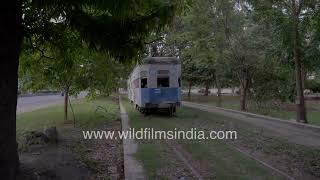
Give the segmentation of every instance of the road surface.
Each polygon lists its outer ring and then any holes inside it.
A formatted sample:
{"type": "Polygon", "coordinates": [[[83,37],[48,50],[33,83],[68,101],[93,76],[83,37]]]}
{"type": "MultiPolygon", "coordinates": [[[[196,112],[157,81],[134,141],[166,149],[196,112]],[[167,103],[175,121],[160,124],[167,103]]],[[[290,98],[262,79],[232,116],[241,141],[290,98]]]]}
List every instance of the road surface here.
{"type": "MultiPolygon", "coordinates": [[[[17,114],[32,111],[46,107],[52,106],[56,105],[61,104],[64,102],[64,97],[60,95],[41,95],[43,96],[38,96],[22,97],[18,97],[17,108],[17,114]]],[[[83,92],[79,94],[77,98],[82,98],[86,96],[86,93],[83,92]]],[[[72,98],[70,99],[75,99],[73,98],[72,98]]]]}

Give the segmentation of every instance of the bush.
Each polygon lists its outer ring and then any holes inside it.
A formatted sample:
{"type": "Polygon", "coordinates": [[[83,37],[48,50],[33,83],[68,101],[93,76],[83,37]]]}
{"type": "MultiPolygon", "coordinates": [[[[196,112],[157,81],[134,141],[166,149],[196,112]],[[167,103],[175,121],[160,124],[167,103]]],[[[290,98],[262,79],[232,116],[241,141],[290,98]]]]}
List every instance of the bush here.
{"type": "Polygon", "coordinates": [[[306,89],[308,89],[312,91],[314,93],[319,93],[320,91],[320,82],[316,80],[307,80],[306,83],[306,89]]]}

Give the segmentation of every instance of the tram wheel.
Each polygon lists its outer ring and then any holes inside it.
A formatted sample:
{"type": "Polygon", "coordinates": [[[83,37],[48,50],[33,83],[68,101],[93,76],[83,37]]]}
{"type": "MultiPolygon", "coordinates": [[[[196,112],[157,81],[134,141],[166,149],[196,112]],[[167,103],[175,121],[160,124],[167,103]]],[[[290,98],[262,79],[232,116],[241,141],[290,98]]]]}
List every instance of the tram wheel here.
{"type": "Polygon", "coordinates": [[[173,116],[174,110],[173,112],[173,107],[170,107],[168,108],[169,116],[173,116]]]}

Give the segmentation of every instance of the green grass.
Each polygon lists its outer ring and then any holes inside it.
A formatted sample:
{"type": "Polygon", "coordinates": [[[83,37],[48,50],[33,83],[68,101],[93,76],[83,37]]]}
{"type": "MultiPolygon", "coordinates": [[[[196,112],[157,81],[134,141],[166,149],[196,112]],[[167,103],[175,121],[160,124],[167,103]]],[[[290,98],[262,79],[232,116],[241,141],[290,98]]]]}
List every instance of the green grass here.
{"type": "MultiPolygon", "coordinates": [[[[76,127],[87,127],[89,128],[98,126],[100,124],[106,123],[115,119],[119,116],[119,110],[117,102],[112,101],[111,98],[100,98],[91,101],[83,99],[75,101],[71,104],[74,110],[76,122],[76,127]]],[[[65,125],[63,117],[63,105],[57,106],[49,107],[33,111],[20,114],[17,117],[17,134],[18,140],[22,137],[25,132],[32,131],[42,131],[46,128],[51,126],[55,126],[59,129],[64,127],[65,125]]],[[[73,123],[73,118],[71,109],[69,108],[68,118],[70,121],[70,123],[73,123]]]]}
{"type": "MultiPolygon", "coordinates": [[[[196,160],[205,164],[208,164],[208,171],[213,172],[213,173],[217,179],[255,179],[259,176],[259,179],[280,179],[271,173],[270,170],[239,152],[229,146],[222,141],[209,140],[197,141],[193,141],[179,140],[179,142],[192,156],[196,160]]],[[[177,127],[180,130],[188,130],[191,128],[204,129],[202,130],[214,129],[217,125],[221,126],[233,120],[232,119],[219,115],[200,111],[189,108],[181,108],[178,112],[176,117],[169,117],[161,115],[153,115],[145,117],[138,112],[126,101],[124,101],[130,119],[131,127],[136,128],[152,128],[164,130],[172,130],[177,127]]],[[[165,165],[170,165],[170,159],[163,163],[159,157],[163,157],[164,155],[158,147],[159,143],[140,143],[137,154],[137,158],[143,163],[149,177],[155,176],[157,170],[165,165]],[[149,155],[151,150],[154,152],[153,155],[149,155]]],[[[249,131],[248,124],[243,124],[245,131],[249,131]]]]}
{"type": "MultiPolygon", "coordinates": [[[[138,151],[135,155],[135,156],[138,160],[142,162],[143,165],[146,172],[147,179],[167,179],[164,177],[159,177],[159,174],[157,170],[161,169],[163,167],[172,167],[174,163],[167,160],[167,158],[164,152],[165,150],[162,145],[163,145],[163,142],[154,140],[156,141],[139,141],[138,151]]],[[[131,128],[139,129],[142,128],[146,127],[146,121],[148,121],[148,123],[156,123],[157,119],[152,118],[144,117],[143,121],[140,121],[142,115],[136,112],[129,103],[126,98],[122,98],[122,101],[127,111],[128,115],[130,119],[130,124],[131,128]]]]}
{"type": "MultiPolygon", "coordinates": [[[[248,110],[250,112],[284,119],[289,120],[295,120],[296,114],[296,112],[292,110],[282,110],[273,108],[263,109],[253,109],[249,107],[248,110]]],[[[310,124],[319,125],[320,125],[320,101],[306,101],[307,107],[307,117],[310,124]]],[[[239,96],[222,96],[222,107],[225,108],[237,110],[240,110],[239,96]]],[[[195,95],[193,94],[190,101],[197,103],[200,103],[209,105],[216,106],[217,98],[216,96],[211,96],[195,95]]],[[[189,101],[188,97],[185,95],[183,95],[183,100],[188,101],[189,101]]]]}
{"type": "MultiPolygon", "coordinates": [[[[202,103],[215,106],[217,101],[217,96],[209,95],[211,96],[197,95],[192,94],[190,99],[188,99],[187,95],[185,94],[183,94],[182,99],[185,101],[189,101],[200,103],[202,103]]],[[[232,109],[238,110],[240,109],[239,100],[239,96],[223,96],[222,103],[222,107],[232,109]]]]}
{"type": "Polygon", "coordinates": [[[161,168],[162,164],[163,164],[161,156],[162,149],[161,151],[161,145],[157,144],[145,143],[139,145],[139,149],[135,156],[136,158],[142,162],[149,178],[150,179],[157,179],[157,173],[156,175],[157,169],[161,168]]]}
{"type": "Polygon", "coordinates": [[[185,143],[184,147],[190,152],[191,152],[194,158],[200,161],[204,161],[211,162],[210,167],[215,174],[218,179],[224,179],[222,180],[229,179],[257,179],[254,177],[259,177],[259,179],[280,179],[279,177],[272,175],[270,170],[267,169],[257,162],[241,154],[230,147],[226,145],[219,141],[209,141],[205,143],[185,143]]]}

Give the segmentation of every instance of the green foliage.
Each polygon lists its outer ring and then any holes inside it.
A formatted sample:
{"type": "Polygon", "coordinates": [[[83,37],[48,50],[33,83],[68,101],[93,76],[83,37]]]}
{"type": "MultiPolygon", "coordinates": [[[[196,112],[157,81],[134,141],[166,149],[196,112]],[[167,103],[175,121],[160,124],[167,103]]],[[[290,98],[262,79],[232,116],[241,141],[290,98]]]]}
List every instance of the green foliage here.
{"type": "Polygon", "coordinates": [[[98,51],[87,50],[83,57],[84,61],[82,65],[83,66],[81,76],[79,80],[81,83],[82,89],[88,89],[91,96],[95,96],[98,90],[99,93],[103,95],[110,95],[116,88],[120,87],[124,87],[125,82],[125,78],[128,74],[128,65],[122,64],[117,61],[108,54],[104,52],[98,51]]]}
{"type": "MultiPolygon", "coordinates": [[[[290,1],[280,0],[275,1],[267,0],[266,1],[250,0],[253,6],[255,18],[260,23],[268,25],[272,34],[271,38],[273,45],[273,54],[279,58],[283,62],[290,63],[293,67],[293,36],[292,11],[292,6],[290,1]]],[[[300,7],[299,20],[300,27],[299,32],[300,36],[299,39],[300,43],[299,46],[302,52],[302,62],[305,68],[309,71],[313,71],[319,67],[320,59],[319,52],[319,45],[320,41],[319,34],[319,29],[320,9],[318,0],[308,0],[306,1],[300,1],[301,9],[300,7]]]]}
{"type": "Polygon", "coordinates": [[[51,88],[63,90],[66,86],[70,89],[70,93],[75,94],[84,89],[78,89],[78,86],[76,86],[79,77],[82,73],[81,65],[83,60],[80,56],[83,50],[82,48],[82,44],[77,33],[66,29],[66,30],[57,37],[56,37],[54,41],[49,41],[42,44],[39,48],[46,49],[46,51],[39,51],[31,49],[23,53],[20,59],[20,76],[27,78],[27,81],[23,81],[26,88],[34,90],[38,90],[44,88],[51,88]]]}
{"type": "Polygon", "coordinates": [[[20,77],[24,88],[36,90],[47,87],[61,89],[66,87],[70,87],[70,93],[75,94],[80,91],[88,88],[93,97],[97,90],[101,93],[109,94],[116,87],[125,80],[121,79],[126,73],[126,67],[116,62],[117,60],[134,61],[142,51],[146,40],[152,33],[160,30],[171,22],[176,13],[181,13],[184,8],[185,0],[134,0],[114,0],[108,1],[100,0],[96,1],[80,0],[63,0],[55,1],[25,0],[23,3],[23,51],[21,56],[20,77]]]}
{"type": "Polygon", "coordinates": [[[59,24],[63,24],[78,32],[81,39],[87,42],[88,46],[97,49],[101,49],[106,51],[111,55],[119,59],[130,60],[130,58],[136,56],[139,51],[143,49],[146,38],[154,31],[159,30],[171,21],[176,12],[180,12],[184,4],[183,0],[110,0],[107,1],[103,0],[87,1],[89,0],[64,0],[54,1],[32,0],[34,1],[25,0],[23,5],[24,17],[25,37],[31,37],[35,35],[43,40],[49,40],[54,38],[55,34],[51,29],[59,24]]]}
{"type": "Polygon", "coordinates": [[[59,39],[57,38],[53,41],[46,42],[42,48],[47,49],[45,52],[46,56],[36,50],[31,50],[27,51],[21,56],[20,75],[24,80],[22,84],[25,89],[38,90],[45,88],[62,89],[68,86],[69,93],[74,95],[84,90],[88,90],[91,96],[95,96],[97,92],[101,94],[109,95],[113,92],[115,88],[119,87],[122,78],[126,76],[126,70],[125,65],[121,64],[108,54],[103,51],[90,50],[80,39],[78,34],[73,31],[65,31],[59,39]]]}
{"type": "Polygon", "coordinates": [[[317,78],[316,80],[310,80],[306,81],[306,89],[308,89],[315,93],[320,93],[320,82],[317,78]]]}
{"type": "MultiPolygon", "coordinates": [[[[24,21],[25,33],[24,48],[29,56],[22,58],[32,60],[29,64],[22,61],[22,66],[28,69],[22,82],[27,82],[38,88],[44,84],[57,85],[52,79],[62,82],[75,82],[74,91],[81,89],[88,89],[93,96],[97,90],[105,94],[110,94],[114,88],[126,83],[124,78],[135,61],[148,53],[142,54],[149,46],[155,46],[161,56],[178,56],[182,61],[182,80],[195,85],[217,85],[217,81],[223,87],[245,87],[253,100],[262,102],[272,99],[293,100],[295,91],[293,54],[291,9],[289,1],[280,0],[274,1],[268,0],[264,1],[252,0],[245,1],[205,0],[140,0],[136,1],[128,0],[114,1],[62,0],[58,2],[38,1],[24,1],[24,21]],[[27,68],[31,64],[51,67],[45,71],[37,68],[27,68]],[[120,58],[132,62],[125,65],[117,63],[120,58]],[[51,77],[49,81],[41,76],[32,77],[32,74],[45,74],[45,77],[51,77]],[[47,65],[56,60],[56,65],[47,65]],[[178,13],[182,16],[173,16],[178,13]],[[67,35],[61,36],[65,31],[67,35]]],[[[311,74],[319,71],[320,56],[319,44],[320,40],[319,11],[319,1],[315,0],[303,1],[300,20],[300,44],[303,66],[306,74],[311,74]]]]}
{"type": "Polygon", "coordinates": [[[226,72],[221,70],[222,64],[224,63],[222,59],[224,55],[223,48],[225,45],[225,34],[221,25],[222,18],[217,16],[220,12],[212,10],[216,4],[224,3],[223,1],[215,2],[204,0],[193,1],[191,6],[189,7],[188,12],[181,17],[176,19],[168,34],[168,38],[166,40],[166,45],[178,49],[178,56],[182,59],[183,69],[183,79],[194,84],[208,84],[213,85],[213,79],[217,76],[225,73],[226,72]]]}
{"type": "Polygon", "coordinates": [[[265,103],[271,100],[275,100],[288,101],[286,100],[294,101],[294,96],[295,92],[294,90],[295,86],[293,72],[291,69],[286,66],[280,64],[277,60],[273,59],[269,59],[259,63],[253,77],[252,77],[250,98],[257,104],[265,103]]]}
{"type": "MultiPolygon", "coordinates": [[[[295,97],[295,88],[292,35],[292,26],[291,17],[289,16],[288,1],[257,1],[253,0],[247,1],[227,1],[219,0],[215,1],[203,0],[192,1],[185,14],[175,20],[168,30],[164,31],[164,43],[161,44],[161,48],[168,52],[177,56],[182,60],[182,66],[183,80],[199,85],[208,84],[212,85],[219,80],[222,87],[244,87],[248,89],[249,97],[256,102],[262,103],[271,100],[294,101],[295,97]],[[171,52],[170,49],[176,51],[171,52]]],[[[301,14],[301,44],[303,67],[307,75],[319,69],[319,27],[319,6],[315,6],[317,1],[305,1],[302,10],[305,14],[301,14]]]]}

